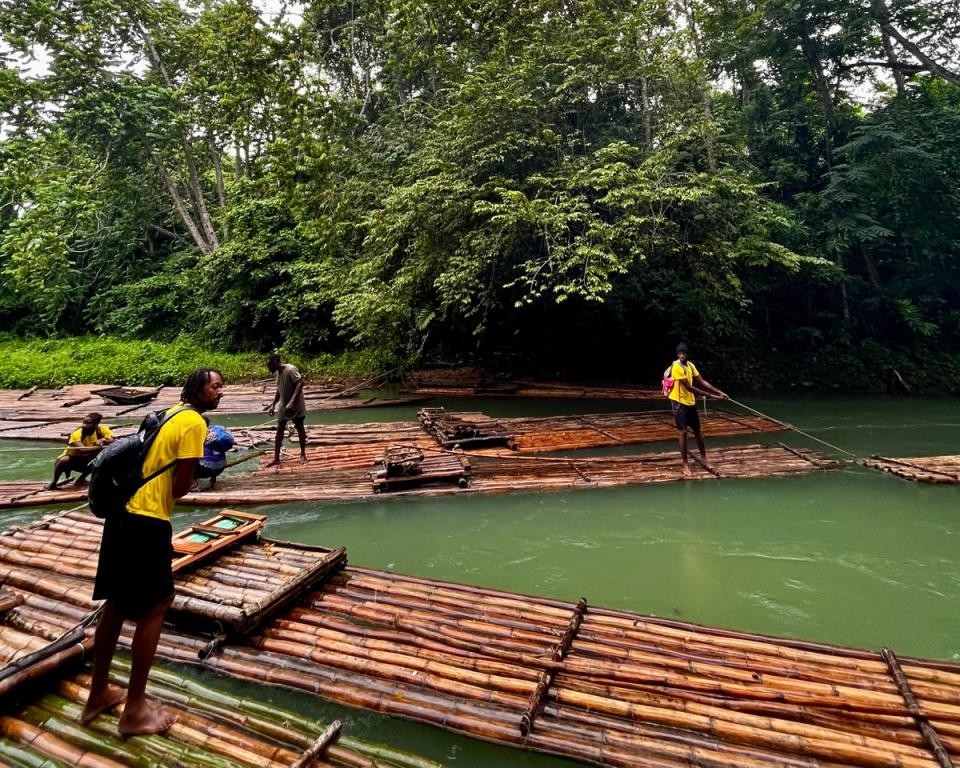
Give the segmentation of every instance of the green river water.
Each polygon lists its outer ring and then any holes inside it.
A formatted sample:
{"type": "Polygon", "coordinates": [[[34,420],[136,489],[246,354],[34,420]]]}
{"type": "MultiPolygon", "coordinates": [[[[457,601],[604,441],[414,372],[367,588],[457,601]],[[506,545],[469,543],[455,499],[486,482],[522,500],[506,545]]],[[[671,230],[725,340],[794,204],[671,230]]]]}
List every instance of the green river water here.
{"type": "MultiPolygon", "coordinates": [[[[353,564],[575,601],[585,596],[591,604],[736,629],[874,649],[889,646],[901,655],[919,655],[960,661],[960,486],[919,485],[854,465],[838,471],[785,478],[704,481],[569,492],[383,500],[340,504],[293,504],[262,508],[270,517],[266,534],[271,537],[346,548],[353,564]]],[[[960,453],[960,402],[954,399],[878,399],[812,395],[777,398],[737,396],[755,408],[858,455],[916,456],[960,453]]],[[[349,734],[380,740],[458,766],[520,765],[533,766],[567,765],[564,761],[489,745],[432,728],[333,705],[296,692],[254,686],[199,672],[206,680],[324,718],[341,717],[349,734]]],[[[494,416],[539,415],[651,408],[662,404],[542,400],[459,400],[437,399],[450,410],[479,410],[494,416]]],[[[0,479],[45,478],[59,449],[35,450],[36,444],[0,440],[0,479]]],[[[415,407],[313,414],[311,423],[355,422],[412,419],[415,407]]],[[[816,448],[818,444],[793,432],[750,439],[816,448]]],[[[2,511],[3,527],[33,520],[49,510],[2,511]]],[[[175,527],[209,516],[209,510],[185,510],[176,516],[175,527]]],[[[617,449],[616,454],[674,448],[673,442],[617,449]]],[[[261,418],[224,419],[225,424],[258,423],[261,418]]],[[[715,439],[709,447],[745,440],[715,439]]]]}

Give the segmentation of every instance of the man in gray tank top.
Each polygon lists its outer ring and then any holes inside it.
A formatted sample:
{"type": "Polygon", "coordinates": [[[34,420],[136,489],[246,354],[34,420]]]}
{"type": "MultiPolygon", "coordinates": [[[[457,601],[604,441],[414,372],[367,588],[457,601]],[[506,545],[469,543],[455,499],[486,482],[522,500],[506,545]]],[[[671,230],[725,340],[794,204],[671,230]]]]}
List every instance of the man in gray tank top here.
{"type": "Polygon", "coordinates": [[[266,466],[279,466],[281,449],[288,421],[292,421],[296,429],[300,443],[300,463],[305,464],[307,460],[305,451],[307,440],[304,425],[306,408],[303,390],[304,383],[301,375],[297,368],[290,364],[283,364],[279,354],[271,354],[267,361],[267,367],[276,377],[276,392],[273,402],[268,409],[268,413],[273,417],[279,402],[278,427],[276,435],[274,459],[266,466]]]}

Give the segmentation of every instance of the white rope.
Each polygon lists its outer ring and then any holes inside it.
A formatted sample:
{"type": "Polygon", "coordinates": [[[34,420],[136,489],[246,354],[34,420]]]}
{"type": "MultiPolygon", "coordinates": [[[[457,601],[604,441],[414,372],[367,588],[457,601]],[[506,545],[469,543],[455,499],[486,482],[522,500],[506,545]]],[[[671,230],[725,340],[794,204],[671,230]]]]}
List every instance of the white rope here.
{"type": "Polygon", "coordinates": [[[740,402],[728,397],[728,401],[745,409],[763,418],[772,420],[782,424],[801,435],[820,443],[830,448],[855,458],[860,458],[857,454],[830,443],[801,430],[793,425],[774,418],[740,402]]]}

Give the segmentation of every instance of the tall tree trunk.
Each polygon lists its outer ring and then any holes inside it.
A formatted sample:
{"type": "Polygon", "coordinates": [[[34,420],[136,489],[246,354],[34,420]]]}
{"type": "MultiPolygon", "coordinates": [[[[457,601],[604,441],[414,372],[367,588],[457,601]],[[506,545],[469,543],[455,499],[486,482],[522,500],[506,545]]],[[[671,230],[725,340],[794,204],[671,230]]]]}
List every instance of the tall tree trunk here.
{"type": "Polygon", "coordinates": [[[208,137],[208,144],[210,148],[212,160],[214,165],[216,180],[216,185],[219,204],[222,210],[226,207],[227,201],[221,157],[221,152],[212,137],[208,137]]]}
{"type": "Polygon", "coordinates": [[[238,183],[242,180],[243,170],[242,161],[239,141],[234,136],[234,172],[235,182],[238,183]]]}
{"type": "MultiPolygon", "coordinates": [[[[205,253],[215,251],[220,245],[207,208],[188,136],[182,136],[180,140],[188,171],[188,187],[204,233],[205,253]]],[[[168,88],[175,89],[175,85],[169,75],[147,28],[139,19],[135,19],[144,41],[151,65],[155,68],[168,88]]],[[[172,178],[157,154],[151,148],[151,154],[164,175],[164,182],[169,191],[177,192],[172,178]]],[[[175,205],[183,206],[183,202],[178,193],[175,205]]],[[[196,228],[196,223],[190,218],[191,226],[196,228]]]]}
{"type": "MultiPolygon", "coordinates": [[[[221,212],[225,211],[227,204],[227,197],[225,187],[220,148],[216,144],[212,136],[208,136],[208,140],[215,171],[218,199],[221,212]]],[[[229,226],[224,219],[223,226],[224,236],[228,241],[230,237],[229,226]]]]}
{"type": "Polygon", "coordinates": [[[898,95],[903,95],[905,91],[905,83],[903,74],[900,68],[900,63],[898,59],[889,35],[882,32],[882,43],[888,61],[889,61],[895,82],[898,95]]]}
{"type": "Polygon", "coordinates": [[[206,255],[211,253],[213,249],[204,237],[198,225],[193,219],[182,198],[170,173],[146,136],[142,135],[142,139],[158,171],[177,212],[198,248],[206,255]]]}
{"type": "Polygon", "coordinates": [[[649,100],[648,95],[648,81],[646,76],[641,77],[641,94],[642,112],[645,146],[648,151],[652,149],[652,129],[649,100]]]}
{"type": "Polygon", "coordinates": [[[192,150],[189,145],[188,140],[184,139],[182,146],[188,170],[189,189],[194,202],[194,206],[199,218],[207,240],[213,250],[219,249],[219,241],[216,233],[204,198],[203,191],[192,150]]]}
{"type": "Polygon", "coordinates": [[[878,270],[870,246],[866,244],[861,243],[861,252],[866,269],[869,281],[874,290],[879,292],[881,288],[881,284],[878,270]]]}
{"type": "Polygon", "coordinates": [[[884,38],[885,46],[890,43],[888,38],[893,38],[908,51],[931,73],[960,87],[960,74],[952,72],[944,67],[927,55],[923,51],[917,44],[893,26],[890,13],[885,0],[871,0],[870,9],[871,14],[878,23],[884,38]]]}
{"type": "Polygon", "coordinates": [[[711,172],[716,172],[715,143],[713,128],[712,98],[706,76],[703,69],[705,58],[697,24],[695,10],[688,0],[684,0],[683,7],[687,20],[689,33],[697,59],[697,82],[701,95],[703,111],[707,124],[704,138],[708,167],[711,172]]]}
{"type": "Polygon", "coordinates": [[[826,119],[827,125],[825,144],[825,153],[828,167],[832,167],[832,135],[836,125],[836,117],[830,88],[823,70],[822,64],[815,45],[805,30],[800,36],[801,49],[811,71],[814,81],[815,89],[826,119]]]}

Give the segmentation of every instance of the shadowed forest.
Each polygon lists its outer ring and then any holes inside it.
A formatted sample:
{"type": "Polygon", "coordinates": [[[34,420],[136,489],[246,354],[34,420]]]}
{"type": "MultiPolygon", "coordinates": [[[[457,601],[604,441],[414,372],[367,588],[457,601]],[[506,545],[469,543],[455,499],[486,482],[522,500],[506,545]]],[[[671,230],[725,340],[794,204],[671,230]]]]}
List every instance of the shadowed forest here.
{"type": "Polygon", "coordinates": [[[329,0],[264,8],[243,0],[192,3],[161,0],[0,1],[0,328],[13,339],[94,335],[169,342],[182,335],[225,352],[259,352],[279,346],[298,354],[368,354],[383,364],[473,363],[579,378],[656,379],[682,337],[715,379],[741,386],[887,388],[899,378],[914,390],[957,389],[960,347],[960,6],[949,0],[433,0],[329,0]]]}

